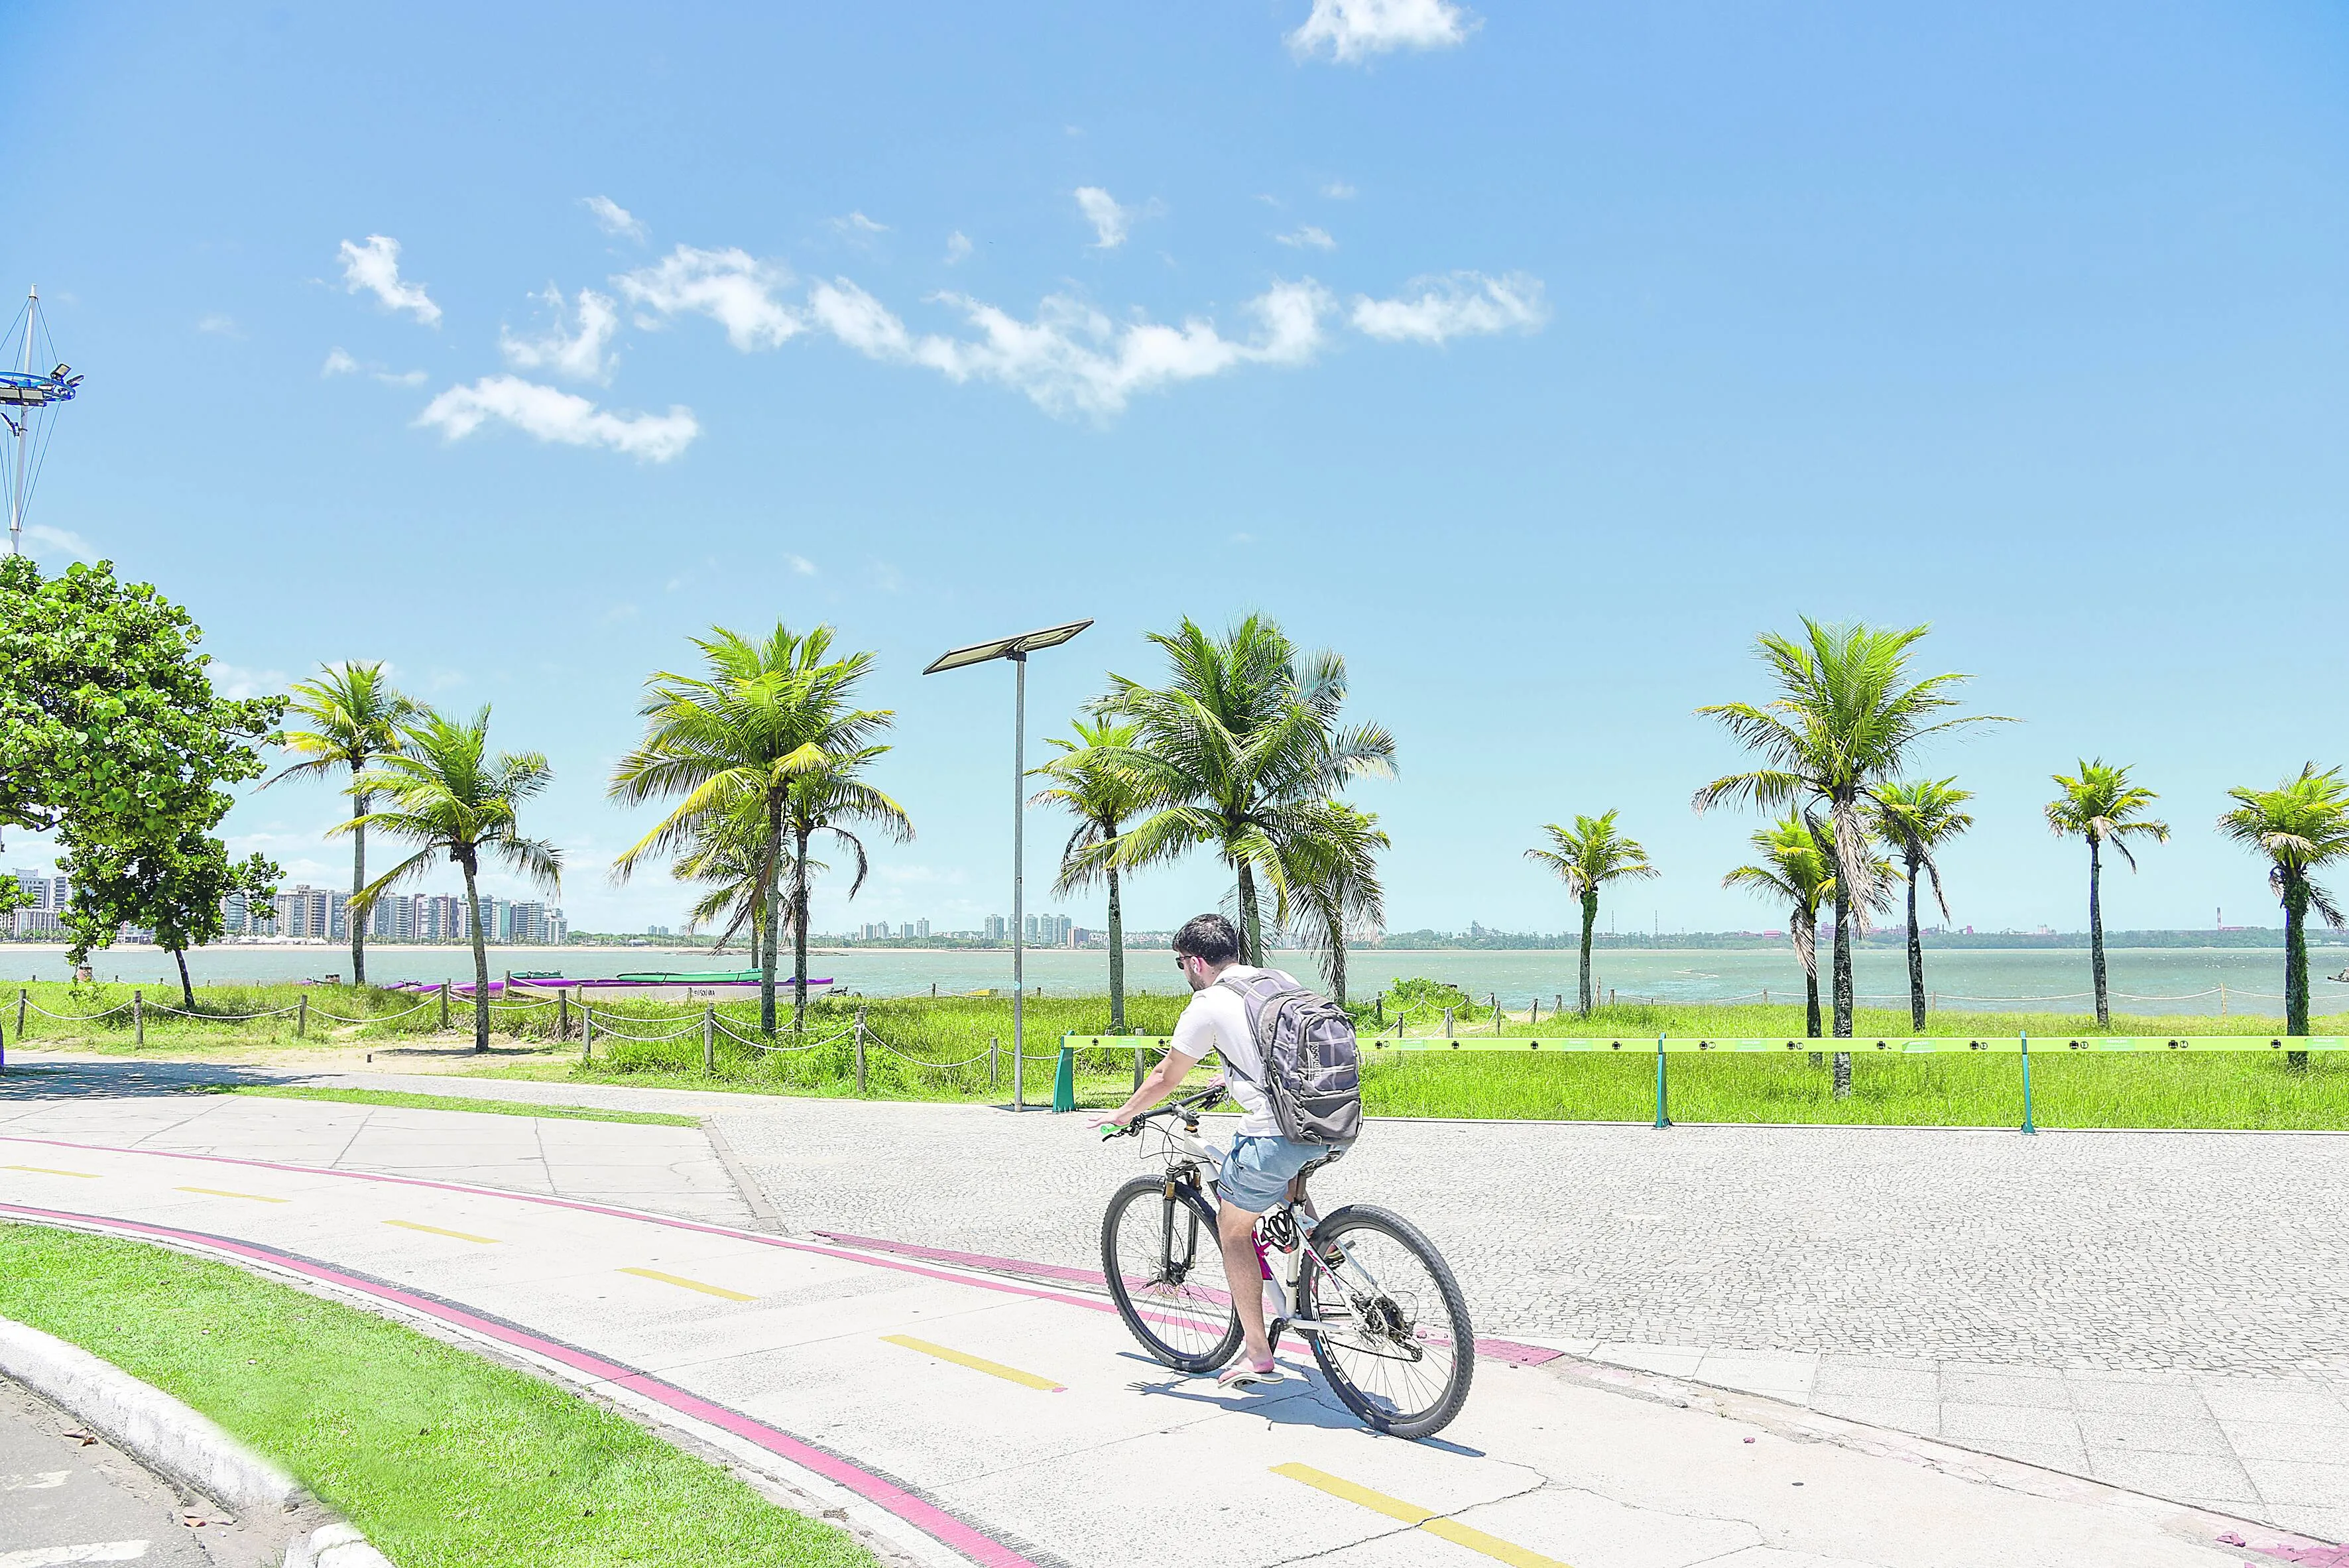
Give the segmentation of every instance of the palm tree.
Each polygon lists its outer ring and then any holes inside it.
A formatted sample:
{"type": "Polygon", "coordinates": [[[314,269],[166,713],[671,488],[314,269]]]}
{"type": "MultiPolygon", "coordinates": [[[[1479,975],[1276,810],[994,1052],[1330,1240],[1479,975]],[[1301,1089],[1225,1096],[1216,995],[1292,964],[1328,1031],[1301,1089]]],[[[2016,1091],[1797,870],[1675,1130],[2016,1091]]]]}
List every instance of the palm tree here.
{"type": "MultiPolygon", "coordinates": [[[[722,824],[745,817],[759,823],[752,875],[763,913],[758,923],[765,941],[760,962],[762,1030],[771,1037],[776,1027],[775,989],[787,808],[797,782],[828,778],[847,758],[870,758],[869,738],[887,727],[893,714],[853,707],[854,690],[873,666],[873,653],[830,658],[833,628],[823,625],[802,635],[781,624],[759,643],[720,626],[693,643],[704,658],[704,675],[658,672],[647,682],[645,739],[616,766],[607,793],[630,805],[662,797],[683,797],[666,818],[614,862],[622,881],[654,854],[681,852],[719,835],[722,824]]],[[[805,934],[798,932],[795,1018],[805,1016],[805,934]]],[[[795,913],[804,913],[805,867],[794,862],[795,913]]]]}
{"type": "Polygon", "coordinates": [[[1331,997],[1342,1007],[1347,996],[1347,944],[1352,934],[1376,930],[1383,922],[1383,896],[1376,856],[1392,846],[1390,837],[1377,827],[1377,816],[1332,798],[1301,817],[1284,846],[1278,920],[1303,938],[1304,944],[1320,954],[1331,997]]]}
{"type": "MultiPolygon", "coordinates": [[[[828,754],[823,770],[799,773],[792,777],[782,814],[791,889],[785,920],[793,938],[794,1031],[802,1028],[808,998],[807,961],[812,872],[823,867],[810,858],[811,841],[817,833],[828,833],[851,853],[855,872],[847,896],[853,900],[867,877],[868,861],[864,843],[843,824],[870,822],[893,842],[904,844],[915,836],[910,818],[897,801],[856,777],[869,763],[890,748],[883,744],[828,754]]],[[[770,954],[777,939],[771,923],[770,954]]]]}
{"type": "Polygon", "coordinates": [[[1054,781],[1030,799],[1030,805],[1057,805],[1067,809],[1078,820],[1064,848],[1054,893],[1064,897],[1105,879],[1107,890],[1111,1029],[1117,1034],[1125,1028],[1122,908],[1119,872],[1115,860],[1088,859],[1084,851],[1116,841],[1124,822],[1143,809],[1144,797],[1132,769],[1121,760],[1134,745],[1138,727],[1099,717],[1071,723],[1077,738],[1050,738],[1061,754],[1033,771],[1054,781]]]}
{"type": "Polygon", "coordinates": [[[1920,871],[1930,878],[1933,893],[1945,922],[1951,918],[1934,851],[1972,826],[1971,815],[1957,809],[1972,797],[1971,792],[1956,787],[1953,779],[1887,783],[1875,792],[1868,815],[1875,832],[1900,857],[1907,884],[1907,945],[1913,1032],[1922,1036],[1926,1027],[1926,1006],[1918,899],[1920,871]]]}
{"type": "Polygon", "coordinates": [[[1828,853],[1821,845],[1811,823],[1792,810],[1785,818],[1750,835],[1760,862],[1734,869],[1723,879],[1723,889],[1738,888],[1785,903],[1789,908],[1788,924],[1792,944],[1805,973],[1806,991],[1806,1032],[1814,1039],[1821,1034],[1821,1020],[1816,946],[1816,918],[1822,901],[1832,896],[1833,878],[1828,853]]]}
{"type": "MultiPolygon", "coordinates": [[[[419,716],[418,705],[393,688],[380,663],[348,662],[322,665],[318,679],[296,683],[291,689],[290,712],[311,721],[312,729],[286,731],[279,744],[305,759],[284,769],[262,786],[295,777],[321,777],[336,768],[347,768],[352,778],[353,820],[363,819],[370,809],[369,796],[355,788],[357,780],[376,758],[398,748],[400,727],[419,716]]],[[[354,985],[365,985],[365,924],[355,909],[347,907],[354,985]]],[[[366,882],[365,830],[355,829],[350,833],[353,842],[352,898],[355,903],[366,882]]]]}
{"type": "Polygon", "coordinates": [[[2080,760],[2076,776],[2052,775],[2063,793],[2044,808],[2051,829],[2058,837],[2075,834],[2085,837],[2090,851],[2089,919],[2095,1012],[2099,1027],[2109,1027],[2106,971],[2100,899],[2100,849],[2108,841],[2135,872],[2137,867],[2127,840],[2139,836],[2166,843],[2169,831],[2165,822],[2139,816],[2158,797],[2154,791],[2129,784],[2127,765],[2107,765],[2099,760],[2080,760]]]}
{"type": "Polygon", "coordinates": [[[1314,811],[1355,776],[1394,774],[1394,738],[1378,725],[1339,726],[1348,685],[1343,659],[1332,651],[1301,654],[1276,624],[1252,614],[1217,638],[1185,617],[1174,634],[1150,636],[1169,656],[1172,679],[1164,688],[1151,688],[1115,675],[1102,711],[1134,723],[1137,743],[1122,758],[1156,810],[1108,847],[1093,846],[1086,858],[1112,857],[1128,868],[1178,857],[1195,847],[1213,846],[1234,872],[1246,962],[1261,963],[1265,949],[1257,876],[1262,872],[1282,892],[1284,841],[1308,828],[1314,811]]]}
{"type": "MultiPolygon", "coordinates": [[[[2309,987],[2304,921],[2312,907],[2336,930],[2348,923],[2331,894],[2313,879],[2318,868],[2349,858],[2349,791],[2337,767],[2319,773],[2311,761],[2294,777],[2268,790],[2240,787],[2228,791],[2239,805],[2220,819],[2220,830],[2228,837],[2270,860],[2269,884],[2283,907],[2285,926],[2287,1034],[2304,1037],[2309,1030],[2309,987]]],[[[2306,1052],[2291,1053],[2292,1066],[2306,1066],[2306,1052]]]]}
{"type": "Polygon", "coordinates": [[[761,874],[763,869],[763,823],[754,812],[698,823],[688,842],[679,847],[671,872],[678,881],[699,884],[705,891],[688,911],[688,931],[723,921],[714,950],[722,951],[741,930],[750,930],[750,968],[760,968],[763,948],[765,911],[761,874]]]}
{"type": "Polygon", "coordinates": [[[360,891],[351,916],[356,923],[392,887],[424,875],[438,857],[456,861],[463,874],[474,965],[475,1050],[487,1052],[490,1029],[488,961],[480,913],[477,878],[485,856],[499,861],[553,893],[560,890],[561,854],[550,842],[522,837],[517,818],[522,804],[543,791],[553,779],[546,758],[539,752],[487,754],[488,706],[465,724],[429,709],[400,729],[400,748],[379,758],[377,766],[355,780],[354,789],[387,798],[388,806],[336,826],[329,833],[358,833],[371,826],[417,848],[414,854],[360,891]]]}
{"type": "Polygon", "coordinates": [[[1591,971],[1592,939],[1602,886],[1616,880],[1656,878],[1661,872],[1649,862],[1644,847],[1616,831],[1617,810],[1611,809],[1598,818],[1578,815],[1570,830],[1555,823],[1544,825],[1552,841],[1552,848],[1526,850],[1526,857],[1551,869],[1564,883],[1569,895],[1579,899],[1582,917],[1579,993],[1580,1011],[1587,1016],[1592,1008],[1591,971]]]}
{"type": "MultiPolygon", "coordinates": [[[[1899,775],[1922,740],[1975,724],[2007,721],[1993,716],[1938,717],[1957,705],[1949,689],[1971,677],[1954,673],[1909,680],[1909,650],[1928,628],[1880,629],[1861,624],[1826,625],[1804,618],[1802,641],[1770,633],[1757,639],[1757,652],[1780,689],[1764,706],[1737,703],[1700,707],[1765,761],[1763,768],[1718,779],[1696,791],[1692,804],[1698,812],[1735,800],[1768,810],[1813,800],[1824,807],[1834,869],[1833,1031],[1837,1038],[1849,1037],[1853,1027],[1851,948],[1856,913],[1869,906],[1878,892],[1863,806],[1899,775]]],[[[1837,1094],[1848,1094],[1850,1055],[1839,1051],[1835,1063],[1837,1094]]]]}

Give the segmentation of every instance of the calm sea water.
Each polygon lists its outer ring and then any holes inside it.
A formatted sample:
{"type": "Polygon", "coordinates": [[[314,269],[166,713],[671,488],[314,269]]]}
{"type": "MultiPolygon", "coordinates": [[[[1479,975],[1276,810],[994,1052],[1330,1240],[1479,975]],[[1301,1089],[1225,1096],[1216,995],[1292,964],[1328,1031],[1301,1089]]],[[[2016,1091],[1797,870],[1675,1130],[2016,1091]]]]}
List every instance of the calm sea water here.
{"type": "MultiPolygon", "coordinates": [[[[2217,1014],[2223,985],[2227,1012],[2281,1014],[2282,955],[2280,949],[2116,949],[2107,954],[2114,1007],[2129,1013],[2217,1014]]],[[[1611,950],[1595,955],[1598,984],[1624,995],[1675,1001],[1801,997],[1802,975],[1790,949],[1611,950]]],[[[2085,1009],[2090,979],[2085,950],[1974,950],[1927,954],[1927,987],[1951,1007],[2085,1009]]],[[[1349,987],[1358,996],[1372,994],[1398,977],[1430,977],[1456,984],[1480,998],[1492,993],[1515,1008],[1574,992],[1577,959],[1573,952],[1375,952],[1354,954],[1349,987]]],[[[1004,952],[856,951],[814,956],[812,972],[873,996],[956,992],[1009,985],[1010,955],[1004,952]]],[[[502,947],[492,950],[492,971],[551,971],[583,978],[663,969],[713,971],[740,961],[738,954],[719,961],[703,953],[656,949],[502,947]]],[[[322,946],[223,946],[199,951],[189,962],[197,983],[318,978],[347,969],[347,951],[322,946]]],[[[1026,954],[1028,982],[1050,994],[1099,994],[1106,990],[1106,954],[1097,951],[1043,950],[1026,954]]],[[[471,954],[460,947],[370,947],[369,973],[377,981],[466,979],[471,954]]],[[[1869,948],[1855,954],[1857,986],[1864,1002],[1899,1006],[1906,998],[1905,958],[1899,951],[1869,948]]],[[[125,947],[99,954],[94,968],[101,978],[176,985],[171,960],[156,948],[125,947]]],[[[0,944],[0,982],[66,976],[63,948],[0,944]]],[[[1181,986],[1169,954],[1154,949],[1127,954],[1128,985],[1134,990],[1174,991],[1181,986]]],[[[2321,947],[2311,954],[2318,1012],[2349,1009],[2349,986],[2322,978],[2343,968],[2344,950],[2321,947]]],[[[1282,962],[1310,978],[1310,958],[1292,954],[1282,962]]]]}

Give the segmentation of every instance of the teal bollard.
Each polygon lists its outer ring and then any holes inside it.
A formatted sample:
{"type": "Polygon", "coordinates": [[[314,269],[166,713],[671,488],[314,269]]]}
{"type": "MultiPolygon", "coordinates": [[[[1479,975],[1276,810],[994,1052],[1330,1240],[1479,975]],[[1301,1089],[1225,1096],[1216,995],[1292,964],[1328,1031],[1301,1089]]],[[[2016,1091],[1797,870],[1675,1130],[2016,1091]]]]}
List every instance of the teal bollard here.
{"type": "Polygon", "coordinates": [[[1667,1129],[1672,1125],[1667,1112],[1667,1082],[1664,1037],[1660,1036],[1657,1049],[1657,1065],[1654,1127],[1659,1130],[1667,1129]]]}
{"type": "Polygon", "coordinates": [[[1061,1048],[1055,1078],[1052,1108],[1055,1112],[1068,1112],[1077,1109],[1074,1084],[1074,1048],[1064,1040],[1061,1048]]]}
{"type": "Polygon", "coordinates": [[[2020,1033],[2023,1105],[2023,1117],[2021,1132],[2025,1135],[2035,1135],[2033,1112],[2030,1063],[2027,1030],[2020,1033]]]}

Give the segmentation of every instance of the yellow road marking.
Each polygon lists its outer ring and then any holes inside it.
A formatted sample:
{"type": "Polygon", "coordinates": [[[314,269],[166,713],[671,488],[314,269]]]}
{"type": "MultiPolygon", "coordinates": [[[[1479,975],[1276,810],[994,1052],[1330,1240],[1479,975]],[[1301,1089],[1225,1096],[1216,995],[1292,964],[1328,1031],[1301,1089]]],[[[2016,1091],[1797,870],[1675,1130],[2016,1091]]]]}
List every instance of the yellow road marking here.
{"type": "Polygon", "coordinates": [[[98,1173],[93,1173],[24,1165],[8,1165],[5,1169],[21,1171],[47,1174],[85,1179],[100,1179],[98,1173]]]}
{"type": "Polygon", "coordinates": [[[491,1238],[421,1223],[398,1220],[388,1220],[381,1222],[388,1225],[484,1244],[499,1244],[496,1238],[491,1238]]]}
{"type": "Polygon", "coordinates": [[[1299,1462],[1271,1467],[1274,1472],[1414,1527],[1516,1568],[1568,1568],[1565,1563],[1518,1546],[1428,1511],[1299,1462]]]}
{"type": "Polygon", "coordinates": [[[283,1198],[254,1194],[231,1191],[191,1186],[183,1186],[174,1189],[185,1192],[224,1197],[274,1203],[283,1203],[290,1201],[283,1198]]]}
{"type": "Polygon", "coordinates": [[[884,1341],[1026,1387],[1048,1392],[1065,1392],[1065,1387],[1044,1377],[908,1336],[892,1335],[881,1336],[884,1341]]]}
{"type": "Polygon", "coordinates": [[[757,1296],[650,1269],[626,1266],[617,1272],[657,1281],[724,1299],[740,1302],[755,1301],[757,1296]]]}

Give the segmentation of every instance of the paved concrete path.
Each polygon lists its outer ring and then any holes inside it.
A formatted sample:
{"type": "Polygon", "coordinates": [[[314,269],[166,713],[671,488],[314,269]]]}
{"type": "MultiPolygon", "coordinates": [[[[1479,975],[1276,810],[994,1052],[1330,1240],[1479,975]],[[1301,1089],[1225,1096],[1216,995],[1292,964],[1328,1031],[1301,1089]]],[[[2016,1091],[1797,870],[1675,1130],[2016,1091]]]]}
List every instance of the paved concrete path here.
{"type": "Polygon", "coordinates": [[[240,1533],[238,1525],[221,1511],[192,1498],[186,1507],[172,1489],[103,1440],[87,1442],[65,1435],[80,1429],[71,1418],[7,1378],[0,1378],[0,1564],[11,1568],[61,1568],[69,1563],[137,1563],[144,1568],[212,1568],[215,1563],[256,1562],[256,1555],[223,1543],[222,1538],[240,1533]]]}
{"type": "MultiPolygon", "coordinates": [[[[1704,1398],[1636,1373],[1485,1363],[1465,1415],[1435,1443],[1406,1444],[1365,1434],[1309,1373],[1281,1390],[1228,1398],[1143,1359],[1100,1296],[901,1256],[680,1217],[706,1195],[660,1164],[516,1159],[529,1119],[406,1110],[400,1126],[433,1178],[351,1170],[347,1106],[254,1100],[270,1114],[236,1129],[245,1157],[212,1154],[228,1122],[175,1123],[137,1102],[17,1102],[0,1133],[0,1213],[119,1230],[230,1255],[481,1338],[740,1454],[935,1561],[1020,1563],[1455,1563],[1696,1565],[1744,1568],[2028,1564],[2233,1565],[2247,1555],[2217,1544],[2226,1521],[2133,1494],[1733,1393],[1704,1398]],[[667,1216],[561,1195],[569,1180],[600,1191],[624,1180],[671,1188],[667,1216]],[[956,1360],[972,1357],[1041,1377],[1046,1392],[956,1360]],[[340,1168],[254,1156],[279,1149],[332,1151],[340,1168]]],[[[1054,1173],[968,1138],[961,1181],[1037,1193],[1054,1173]]],[[[663,1129],[574,1122],[625,1151],[663,1129]]],[[[902,1137],[833,1170],[904,1157],[902,1137]]],[[[1085,1185],[1095,1202],[1110,1182],[1096,1149],[1085,1185]]],[[[1024,1140],[1053,1128],[998,1119],[1024,1140]]]]}

